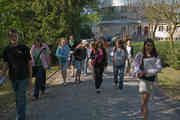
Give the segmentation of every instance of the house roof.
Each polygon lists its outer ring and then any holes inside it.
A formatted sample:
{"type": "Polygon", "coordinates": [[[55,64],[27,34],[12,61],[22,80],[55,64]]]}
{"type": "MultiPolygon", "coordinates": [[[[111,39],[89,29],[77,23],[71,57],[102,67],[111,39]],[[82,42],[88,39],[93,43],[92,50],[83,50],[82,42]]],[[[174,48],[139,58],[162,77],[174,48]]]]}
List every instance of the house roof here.
{"type": "Polygon", "coordinates": [[[123,19],[122,20],[118,20],[106,21],[102,21],[97,23],[97,25],[104,24],[138,24],[138,21],[137,20],[133,20],[123,19]]]}

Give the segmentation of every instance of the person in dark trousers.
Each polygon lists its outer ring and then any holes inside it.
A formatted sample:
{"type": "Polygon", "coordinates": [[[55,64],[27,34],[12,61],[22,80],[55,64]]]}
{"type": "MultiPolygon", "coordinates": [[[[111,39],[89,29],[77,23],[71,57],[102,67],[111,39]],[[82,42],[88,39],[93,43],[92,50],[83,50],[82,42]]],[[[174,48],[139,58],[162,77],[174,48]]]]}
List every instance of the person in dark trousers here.
{"type": "Polygon", "coordinates": [[[36,73],[34,75],[35,79],[36,77],[35,81],[34,96],[33,100],[37,100],[39,97],[39,91],[40,89],[43,95],[45,93],[46,85],[46,69],[49,69],[50,67],[50,50],[48,46],[46,45],[48,44],[43,43],[41,38],[42,37],[38,36],[30,51],[31,51],[32,62],[32,66],[35,67],[36,67],[36,73]]]}
{"type": "Polygon", "coordinates": [[[2,72],[0,75],[0,79],[4,76],[5,76],[8,69],[9,69],[9,79],[11,80],[13,89],[15,93],[16,101],[16,120],[25,120],[26,116],[26,93],[28,84],[31,88],[32,86],[32,69],[31,60],[30,49],[26,46],[22,44],[19,44],[19,38],[18,40],[19,35],[17,31],[18,30],[13,29],[8,32],[9,44],[4,50],[3,53],[3,58],[4,62],[2,70],[2,72]]]}
{"type": "Polygon", "coordinates": [[[103,73],[105,69],[106,68],[108,63],[107,62],[107,54],[105,49],[104,44],[102,40],[98,40],[96,43],[95,48],[92,52],[91,57],[92,55],[94,59],[92,59],[92,63],[91,61],[93,68],[93,74],[95,81],[95,83],[96,93],[100,93],[101,92],[100,87],[103,81],[103,73]]]}

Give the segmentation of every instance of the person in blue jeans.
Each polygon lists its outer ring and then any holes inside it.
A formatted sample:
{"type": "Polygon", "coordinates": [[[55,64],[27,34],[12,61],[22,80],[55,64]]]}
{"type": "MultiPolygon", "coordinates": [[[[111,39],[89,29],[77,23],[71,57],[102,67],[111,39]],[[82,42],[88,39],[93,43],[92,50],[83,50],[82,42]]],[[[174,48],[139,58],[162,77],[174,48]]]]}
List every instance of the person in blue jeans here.
{"type": "Polygon", "coordinates": [[[124,76],[125,62],[127,58],[127,54],[126,49],[124,44],[126,43],[122,40],[116,40],[115,49],[114,47],[112,61],[113,62],[114,82],[115,87],[117,87],[118,85],[118,81],[119,81],[119,89],[123,89],[124,76]],[[118,79],[119,76],[119,80],[118,79]]]}
{"type": "Polygon", "coordinates": [[[85,51],[86,51],[86,48],[84,48],[82,43],[80,43],[75,49],[74,53],[75,61],[75,66],[76,70],[75,81],[76,84],[80,84],[81,80],[81,74],[82,66],[82,62],[86,57],[87,55],[85,51]]]}
{"type": "Polygon", "coordinates": [[[9,44],[4,50],[3,53],[3,59],[4,63],[3,66],[2,71],[0,74],[0,79],[4,76],[6,75],[7,70],[9,70],[9,78],[11,81],[13,89],[15,93],[16,101],[16,120],[25,120],[26,116],[25,114],[26,112],[26,94],[28,83],[32,89],[32,72],[31,57],[29,48],[27,46],[20,44],[19,45],[18,33],[17,31],[13,29],[8,32],[9,44]]]}
{"type": "Polygon", "coordinates": [[[86,54],[85,58],[82,62],[82,72],[84,75],[85,77],[87,74],[88,67],[89,55],[89,47],[87,46],[89,46],[87,41],[85,40],[83,40],[82,43],[83,49],[84,47],[84,52],[86,52],[86,54]]]}

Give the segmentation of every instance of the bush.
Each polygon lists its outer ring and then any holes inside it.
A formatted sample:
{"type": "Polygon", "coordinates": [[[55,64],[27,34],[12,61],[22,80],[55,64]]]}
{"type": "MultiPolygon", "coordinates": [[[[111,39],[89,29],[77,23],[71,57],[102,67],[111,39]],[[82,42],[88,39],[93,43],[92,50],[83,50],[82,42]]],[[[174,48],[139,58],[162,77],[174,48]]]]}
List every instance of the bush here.
{"type": "MultiPolygon", "coordinates": [[[[180,41],[175,41],[174,52],[175,50],[174,54],[172,54],[170,49],[170,45],[169,41],[158,41],[154,43],[156,44],[155,45],[157,50],[160,55],[161,60],[163,67],[167,67],[169,66],[176,69],[180,69],[180,50],[179,45],[180,47],[180,41]]],[[[135,47],[134,51],[135,55],[138,51],[141,51],[143,47],[143,42],[136,42],[138,43],[134,43],[134,49],[135,47]]]]}

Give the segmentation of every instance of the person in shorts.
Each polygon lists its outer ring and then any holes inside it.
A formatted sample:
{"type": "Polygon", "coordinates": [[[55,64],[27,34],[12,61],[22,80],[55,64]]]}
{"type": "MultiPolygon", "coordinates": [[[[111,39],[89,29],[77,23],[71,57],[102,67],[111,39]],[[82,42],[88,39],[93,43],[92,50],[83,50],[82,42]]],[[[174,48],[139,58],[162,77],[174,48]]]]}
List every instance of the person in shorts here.
{"type": "Polygon", "coordinates": [[[141,112],[143,114],[144,118],[144,120],[148,120],[148,108],[149,98],[151,95],[153,89],[153,85],[157,82],[157,73],[161,71],[162,67],[160,60],[160,58],[156,50],[154,42],[152,39],[148,39],[144,41],[144,46],[142,52],[137,53],[133,62],[134,69],[133,67],[134,72],[139,79],[139,91],[142,95],[141,112]]]}
{"type": "Polygon", "coordinates": [[[67,83],[66,82],[67,74],[68,62],[68,58],[70,54],[70,50],[67,44],[66,45],[66,41],[65,38],[61,38],[63,39],[60,39],[56,52],[56,56],[58,59],[60,66],[61,72],[63,79],[64,83],[64,87],[67,83]]]}

